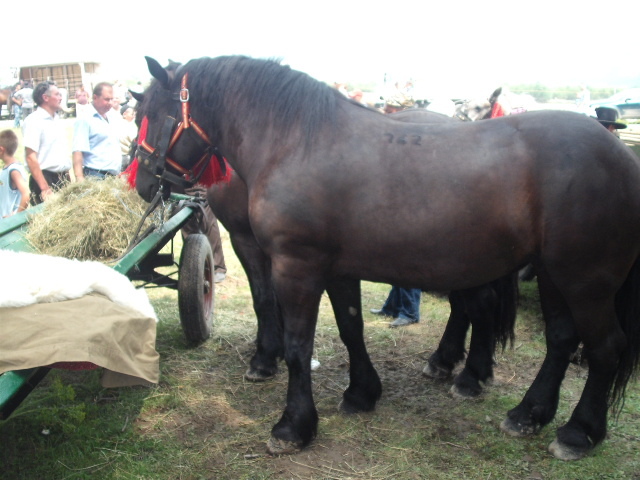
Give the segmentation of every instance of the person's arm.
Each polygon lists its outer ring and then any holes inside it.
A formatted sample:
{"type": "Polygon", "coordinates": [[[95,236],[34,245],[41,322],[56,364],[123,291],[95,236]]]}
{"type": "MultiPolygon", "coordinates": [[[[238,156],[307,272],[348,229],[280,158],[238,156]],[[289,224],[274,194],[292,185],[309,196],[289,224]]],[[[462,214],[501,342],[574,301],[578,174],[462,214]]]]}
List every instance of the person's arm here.
{"type": "Polygon", "coordinates": [[[73,151],[73,169],[75,178],[77,182],[81,182],[84,180],[83,167],[83,153],[80,151],[73,151]]]}
{"type": "Polygon", "coordinates": [[[28,186],[21,172],[17,170],[11,170],[11,180],[21,195],[20,205],[15,213],[20,212],[26,210],[29,204],[29,198],[30,194],[28,186]]]}
{"type": "Polygon", "coordinates": [[[38,161],[37,152],[27,147],[25,148],[26,154],[26,162],[29,168],[31,175],[34,180],[38,185],[42,191],[41,195],[41,199],[44,201],[53,194],[53,193],[46,180],[43,174],[38,161]]]}
{"type": "Polygon", "coordinates": [[[84,161],[84,157],[83,152],[85,151],[89,152],[90,148],[89,135],[90,135],[88,123],[82,119],[77,119],[74,125],[72,148],[72,158],[73,170],[76,182],[80,182],[84,181],[83,165],[84,161]]]}
{"type": "Polygon", "coordinates": [[[22,105],[23,101],[21,97],[15,94],[11,97],[12,102],[20,106],[22,105]]]}

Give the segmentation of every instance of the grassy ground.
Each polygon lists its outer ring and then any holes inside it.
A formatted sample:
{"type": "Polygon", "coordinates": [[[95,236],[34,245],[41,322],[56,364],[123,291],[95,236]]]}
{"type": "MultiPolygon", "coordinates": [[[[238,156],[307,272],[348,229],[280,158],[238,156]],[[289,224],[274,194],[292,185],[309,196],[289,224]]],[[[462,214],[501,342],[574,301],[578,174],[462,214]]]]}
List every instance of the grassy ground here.
{"type": "MultiPolygon", "coordinates": [[[[345,416],[336,408],[348,381],[348,362],[327,299],[323,299],[314,353],[321,366],[313,373],[314,395],[320,418],[318,436],[312,445],[295,455],[274,458],[266,455],[264,446],[273,424],[279,419],[285,402],[286,368],[270,383],[248,383],[242,378],[253,349],[255,322],[247,281],[231,249],[227,235],[223,234],[228,273],[226,281],[216,285],[215,325],[213,337],[197,348],[187,348],[179,325],[175,293],[164,288],[149,292],[159,317],[157,348],[161,356],[161,383],[153,388],[101,389],[98,372],[52,372],[8,420],[0,424],[0,479],[349,479],[589,479],[640,478],[640,426],[640,389],[633,383],[618,422],[610,421],[608,438],[588,459],[567,464],[551,457],[545,449],[578,400],[587,371],[572,364],[563,386],[557,419],[533,439],[513,439],[500,432],[499,425],[508,410],[518,403],[541,363],[544,353],[543,333],[535,290],[531,284],[524,284],[515,347],[497,355],[496,380],[478,401],[458,401],[449,396],[450,381],[434,382],[420,375],[430,352],[435,349],[450,310],[445,299],[423,293],[420,324],[401,329],[388,329],[387,320],[365,314],[367,345],[383,383],[384,393],[374,413],[345,416]]],[[[363,284],[363,309],[378,308],[388,292],[388,285],[363,284]]]]}

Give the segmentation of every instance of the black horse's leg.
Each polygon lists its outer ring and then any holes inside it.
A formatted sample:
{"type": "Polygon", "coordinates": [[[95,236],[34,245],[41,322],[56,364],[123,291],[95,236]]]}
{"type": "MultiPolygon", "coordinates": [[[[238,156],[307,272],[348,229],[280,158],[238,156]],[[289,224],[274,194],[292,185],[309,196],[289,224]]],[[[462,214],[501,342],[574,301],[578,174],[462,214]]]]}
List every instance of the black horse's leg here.
{"type": "Polygon", "coordinates": [[[517,312],[518,292],[518,282],[517,273],[512,273],[484,285],[462,291],[465,311],[472,325],[472,331],[469,352],[464,369],[456,377],[451,391],[454,396],[463,397],[474,397],[482,393],[482,385],[490,381],[493,377],[494,354],[497,345],[501,344],[504,350],[508,341],[513,342],[515,321],[517,312]]]}
{"type": "Polygon", "coordinates": [[[465,353],[465,341],[470,322],[465,310],[465,303],[463,291],[453,291],[449,293],[450,315],[442,338],[436,351],[429,357],[428,362],[423,371],[426,376],[438,379],[445,379],[449,377],[456,364],[464,359],[465,353]]]}
{"type": "Polygon", "coordinates": [[[284,357],[284,351],[282,322],[271,278],[271,266],[269,257],[265,255],[258,245],[252,233],[236,232],[230,233],[230,237],[234,250],[244,269],[248,279],[252,296],[254,309],[257,319],[257,325],[256,352],[250,360],[250,365],[245,374],[246,379],[252,381],[263,381],[273,377],[278,372],[278,359],[284,357]]]}
{"type": "Polygon", "coordinates": [[[331,301],[341,338],[349,353],[350,369],[350,383],[343,395],[343,401],[340,406],[346,413],[353,413],[373,410],[382,393],[382,386],[378,375],[370,360],[364,341],[364,333],[361,301],[360,280],[334,279],[327,286],[327,292],[331,301]]]}
{"type": "Polygon", "coordinates": [[[456,377],[451,392],[454,396],[466,398],[479,396],[482,391],[482,384],[490,381],[493,377],[493,359],[496,343],[493,331],[493,326],[495,307],[497,301],[496,294],[491,285],[487,284],[480,287],[468,289],[462,291],[466,313],[472,325],[472,329],[469,352],[464,368],[456,377]]]}
{"type": "Polygon", "coordinates": [[[551,281],[546,271],[542,270],[538,272],[538,281],[542,310],[546,325],[546,333],[547,353],[538,374],[519,405],[508,412],[507,417],[501,424],[501,429],[508,434],[515,436],[524,436],[536,433],[553,419],[558,406],[560,386],[568,366],[570,357],[579,344],[579,339],[569,307],[561,294],[551,281]]]}
{"type": "Polygon", "coordinates": [[[622,352],[627,347],[625,335],[616,319],[616,312],[613,295],[608,300],[592,299],[572,304],[578,332],[584,343],[587,354],[589,371],[584,390],[568,422],[557,430],[557,437],[548,448],[554,456],[563,460],[573,460],[582,458],[596,445],[605,438],[607,426],[607,411],[610,391],[618,370],[622,352]]]}
{"type": "Polygon", "coordinates": [[[317,431],[318,415],[313,401],[311,375],[311,361],[314,343],[315,330],[321,296],[325,288],[323,280],[318,274],[326,263],[325,258],[306,254],[305,258],[316,259],[309,262],[299,259],[284,257],[272,257],[272,276],[275,291],[282,315],[284,332],[285,359],[288,369],[288,384],[286,406],[281,418],[272,429],[271,437],[267,445],[268,453],[279,454],[291,453],[307,445],[315,436],[317,431]]]}

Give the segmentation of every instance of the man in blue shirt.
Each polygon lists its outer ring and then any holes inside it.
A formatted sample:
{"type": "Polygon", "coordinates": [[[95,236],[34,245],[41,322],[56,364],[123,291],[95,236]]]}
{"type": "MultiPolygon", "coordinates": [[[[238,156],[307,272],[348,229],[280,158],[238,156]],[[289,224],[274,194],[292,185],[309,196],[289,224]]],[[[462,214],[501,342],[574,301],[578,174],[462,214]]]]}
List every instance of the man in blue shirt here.
{"type": "Polygon", "coordinates": [[[112,113],[113,88],[111,84],[102,81],[96,85],[93,91],[93,100],[86,113],[75,121],[72,150],[73,154],[73,165],[76,181],[81,181],[88,176],[104,178],[108,175],[116,175],[120,173],[122,160],[119,141],[119,122],[122,120],[112,113]]]}

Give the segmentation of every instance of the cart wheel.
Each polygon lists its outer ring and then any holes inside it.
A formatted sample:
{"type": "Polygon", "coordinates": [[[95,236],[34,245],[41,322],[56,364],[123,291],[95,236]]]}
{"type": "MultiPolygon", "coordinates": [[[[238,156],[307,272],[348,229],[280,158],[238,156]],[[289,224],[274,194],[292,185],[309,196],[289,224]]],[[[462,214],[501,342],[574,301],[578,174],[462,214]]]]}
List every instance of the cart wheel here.
{"type": "Polygon", "coordinates": [[[196,344],[201,343],[209,337],[211,333],[214,302],[214,283],[213,279],[214,269],[213,254],[207,237],[202,234],[191,234],[185,238],[180,260],[178,283],[178,304],[181,324],[188,343],[196,344]]]}

